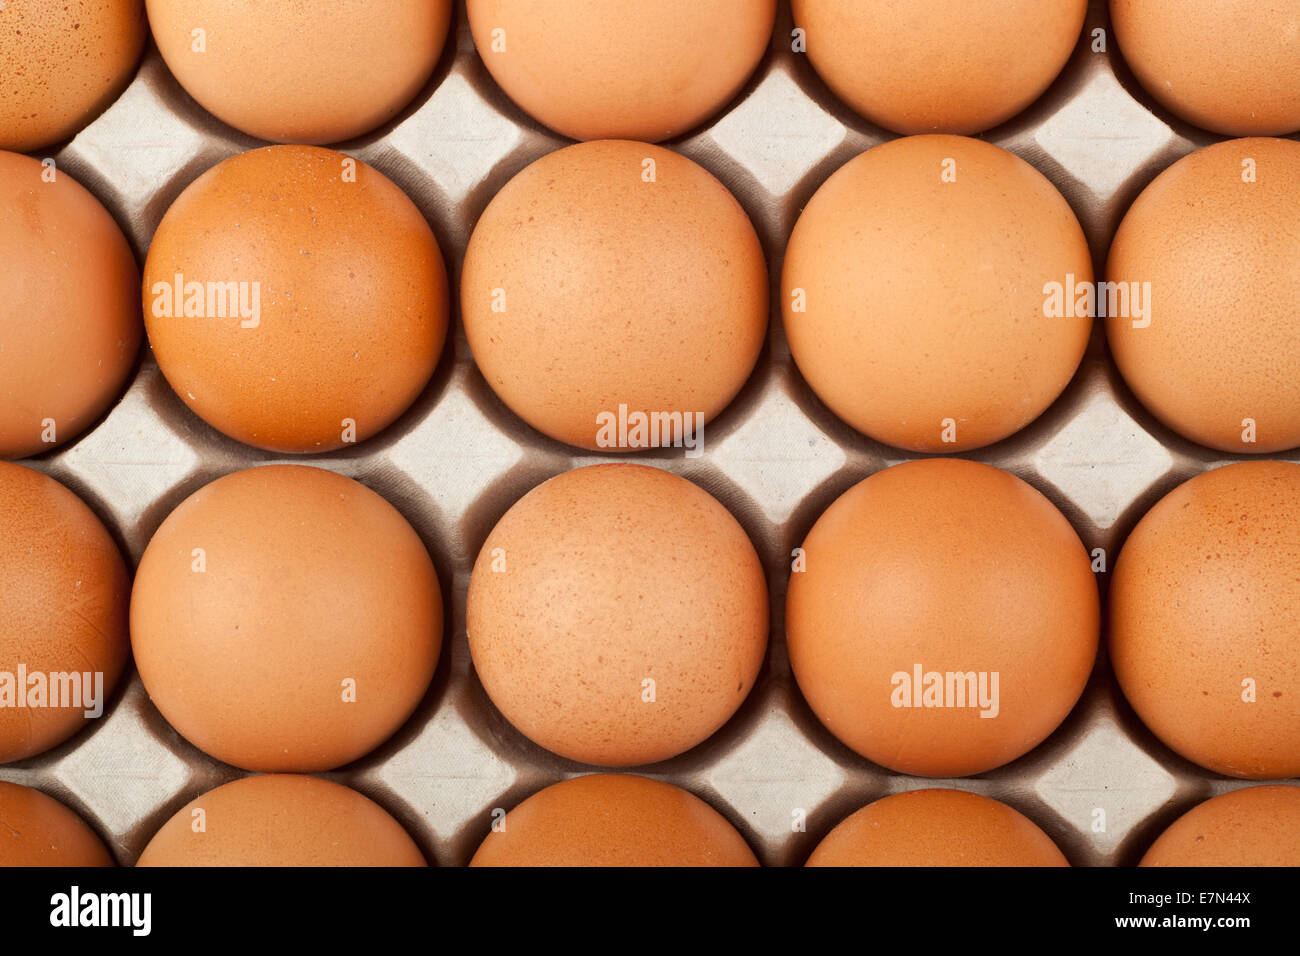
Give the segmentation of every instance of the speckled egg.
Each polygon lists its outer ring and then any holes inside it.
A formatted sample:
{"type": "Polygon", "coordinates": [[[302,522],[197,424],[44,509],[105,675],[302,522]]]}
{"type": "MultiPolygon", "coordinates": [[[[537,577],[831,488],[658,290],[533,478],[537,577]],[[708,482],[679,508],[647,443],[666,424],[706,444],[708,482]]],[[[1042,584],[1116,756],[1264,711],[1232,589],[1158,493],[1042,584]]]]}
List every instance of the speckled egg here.
{"type": "Polygon", "coordinates": [[[1138,196],[1121,223],[1110,249],[1106,278],[1142,306],[1107,316],[1108,345],[1124,378],[1140,402],[1164,424],[1193,441],[1233,454],[1268,453],[1300,446],[1300,270],[1296,269],[1297,245],[1295,209],[1300,206],[1300,142],[1256,137],[1219,143],[1189,155],[1164,171],[1138,196]]]}
{"type": "Polygon", "coordinates": [[[470,862],[473,867],[693,867],[758,866],[757,859],[739,832],[718,812],[693,794],[667,783],[633,775],[597,774],[569,779],[543,789],[520,804],[495,825],[470,862]]]}
{"type": "Polygon", "coordinates": [[[1221,467],[1190,479],[1161,499],[1132,530],[1116,562],[1110,592],[1110,656],[1121,687],[1140,718],[1164,743],[1193,762],[1225,775],[1258,779],[1300,776],[1300,516],[1300,464],[1279,462],[1248,462],[1221,467]]]}
{"type": "Polygon", "coordinates": [[[128,573],[116,543],[92,511],[75,494],[56,481],[26,467],[0,462],[0,764],[25,759],[52,748],[101,716],[125,666],[129,650],[127,609],[130,584],[128,573]]]}
{"type": "Polygon", "coordinates": [[[986,130],[1020,113],[1048,89],[1075,48],[1088,6],[1087,0],[920,0],[793,0],[794,18],[811,64],[833,92],[866,118],[879,125],[904,134],[939,132],[970,134],[986,130]]]}
{"type": "Polygon", "coordinates": [[[819,844],[805,865],[812,867],[1062,867],[1070,865],[1052,839],[1027,817],[998,800],[954,789],[923,789],[892,795],[871,803],[842,821],[819,844]]]}
{"type": "Polygon", "coordinates": [[[569,0],[467,0],[469,22],[480,57],[496,81],[516,104],[546,126],[575,139],[625,138],[653,142],[671,138],[702,123],[736,96],[767,50],[775,16],[776,0],[569,0]]]}
{"type": "Polygon", "coordinates": [[[988,465],[959,459],[922,459],[882,470],[849,489],[818,519],[795,558],[785,606],[789,658],[799,686],[813,711],[836,737],[863,756],[896,772],[933,777],[971,776],[1006,764],[1037,746],[1061,723],[1080,697],[1097,656],[1100,602],[1088,555],[1069,522],[1043,495],[1021,479],[988,465]]]}
{"type": "Polygon", "coordinates": [[[310,776],[268,775],[243,778],[213,789],[180,809],[157,832],[138,859],[138,867],[418,867],[427,865],[421,851],[399,822],[375,802],[345,786],[310,776]]]}
{"type": "Polygon", "coordinates": [[[21,458],[45,452],[81,434],[114,402],[134,366],[143,335],[138,295],[139,272],[133,253],[115,221],[97,200],[66,173],[19,154],[0,151],[0,300],[0,458],[21,458]]]}
{"type": "Polygon", "coordinates": [[[1145,867],[1300,867],[1300,787],[1277,785],[1249,787],[1222,794],[1196,806],[1173,823],[1153,844],[1139,864],[1145,867]]]}
{"type": "Polygon", "coordinates": [[[146,326],[159,367],[182,400],[209,424],[241,442],[277,452],[306,453],[336,450],[379,432],[405,411],[427,385],[442,349],[448,324],[447,277],[437,242],[421,212],[394,183],[373,168],[341,153],[308,146],[278,146],[243,153],[205,172],[182,193],[163,218],[147,256],[143,294],[146,326]]]}
{"type": "Polygon", "coordinates": [[[574,446],[614,451],[673,445],[700,451],[704,426],[735,398],[755,365],[768,329],[768,280],[762,247],[744,210],[723,185],[701,167],[669,150],[626,140],[579,144],[547,155],[520,172],[498,193],[479,219],[468,246],[461,282],[462,316],[473,357],[487,382],[508,407],[539,431],[574,446]]]}
{"type": "Polygon", "coordinates": [[[144,0],[3,0],[0,4],[0,112],[0,149],[30,152],[58,143],[76,134],[107,108],[130,82],[147,36],[144,0]]]}
{"type": "Polygon", "coordinates": [[[190,95],[218,118],[250,135],[275,142],[321,144],[338,142],[365,134],[395,117],[423,89],[442,53],[450,23],[452,0],[276,0],[148,0],[149,20],[155,40],[169,68],[190,95]]]}
{"type": "Polygon", "coordinates": [[[915,451],[950,452],[978,448],[1011,435],[1038,417],[1066,389],[1084,353],[1093,323],[1085,295],[1094,278],[1088,244],[1070,206],[1046,178],[1017,156],[983,141],[953,136],[916,136],[892,141],[859,155],[833,174],[814,194],[796,224],[786,252],[782,282],[782,307],[789,346],[799,369],[815,393],[841,419],[877,441],[915,451]]]}
{"type": "Polygon", "coordinates": [[[485,690],[504,716],[529,739],[566,758],[604,766],[633,766],[667,759],[702,742],[722,726],[746,698],[763,661],[769,624],[767,590],[762,566],[744,530],[716,499],[689,481],[658,469],[636,465],[595,465],[564,473],[534,488],[505,514],[483,544],[468,587],[467,629],[474,666],[485,690]]]}
{"type": "Polygon", "coordinates": [[[250,770],[312,772],[343,765],[371,751],[406,721],[427,690],[439,655],[444,620],[437,573],[420,538],[397,510],[359,482],[318,468],[290,465],[253,468],[221,477],[190,496],[161,524],[141,558],[131,599],[131,640],[140,674],[149,695],[168,722],[188,740],[214,757],[250,770]]]}
{"type": "Polygon", "coordinates": [[[72,810],[40,791],[16,784],[0,781],[0,867],[110,867],[115,865],[113,858],[97,834],[72,810]]]}

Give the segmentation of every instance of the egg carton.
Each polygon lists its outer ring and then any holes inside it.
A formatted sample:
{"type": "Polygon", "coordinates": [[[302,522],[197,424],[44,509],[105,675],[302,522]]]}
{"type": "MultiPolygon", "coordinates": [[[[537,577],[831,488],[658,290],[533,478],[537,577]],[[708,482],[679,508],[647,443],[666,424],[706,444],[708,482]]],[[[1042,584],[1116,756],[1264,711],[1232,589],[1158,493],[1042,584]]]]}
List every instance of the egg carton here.
{"type": "MultiPolygon", "coordinates": [[[[478,372],[458,321],[433,379],[414,406],[384,433],[336,454],[284,458],[238,444],[205,425],[174,395],[146,350],[122,399],[80,440],[26,463],[72,487],[101,516],[134,566],[160,522],[189,494],[223,474],[273,461],[308,463],[358,479],[390,500],[420,533],[437,566],[448,610],[447,637],[433,684],[411,719],[373,754],[325,776],[368,794],[401,821],[433,864],[464,865],[489,831],[494,808],[510,808],[543,786],[595,769],[551,754],[523,737],[496,711],[475,675],[464,630],[470,567],[490,529],[514,502],[551,475],[601,460],[636,460],[683,475],[719,498],[745,527],[763,560],[772,596],[771,640],[763,670],[747,702],[717,734],[682,756],[633,771],[679,785],[707,800],[734,824],[766,865],[800,865],[828,830],[860,806],[891,793],[931,786],[952,786],[1001,799],[1039,823],[1075,865],[1131,865],[1178,815],[1210,796],[1255,782],[1220,777],[1177,756],[1146,730],[1123,699],[1103,650],[1082,699],[1057,732],[1023,759],[963,780],[931,780],[892,773],[850,752],[820,724],[800,695],[789,665],[782,621],[790,557],[821,513],[847,488],[881,468],[918,456],[876,443],[839,421],[806,386],[793,363],[780,321],[779,279],[784,249],[801,208],[831,173],[866,149],[892,137],[842,105],[791,46],[792,14],[782,0],[770,50],[740,95],[705,127],[665,144],[709,169],[738,196],[762,239],[769,266],[773,308],[767,344],[745,389],[709,428],[702,458],[669,448],[622,456],[579,452],[530,430],[498,400],[478,372]]],[[[1062,510],[1087,546],[1105,554],[1102,588],[1126,534],[1149,507],[1181,481],[1234,458],[1194,445],[1162,426],[1136,402],[1117,374],[1098,324],[1079,370],[1062,396],[1028,429],[965,456],[1009,470],[1038,488],[1062,510]]],[[[1154,176],[1183,155],[1221,138],[1176,121],[1139,88],[1114,46],[1104,0],[1093,0],[1077,49],[1056,83],[1028,111],[982,137],[1031,162],[1066,196],[1084,228],[1099,272],[1115,228],[1133,199],[1154,176]]],[[[473,225],[493,195],[515,172],[567,142],[529,119],[497,88],[474,49],[462,2],[448,49],[418,100],[382,130],[339,147],[393,178],[421,208],[435,230],[455,284],[473,225]]],[[[0,779],[40,788],[76,809],[104,838],[121,864],[132,864],[161,824],[189,800],[244,773],[207,756],[170,729],[130,670],[99,721],[61,746],[29,760],[0,766],[0,779]]],[[[152,234],[172,201],[202,172],[232,155],[263,144],[215,120],[182,91],[151,44],[131,85],[109,109],[53,157],[114,213],[142,262],[152,234]]]]}

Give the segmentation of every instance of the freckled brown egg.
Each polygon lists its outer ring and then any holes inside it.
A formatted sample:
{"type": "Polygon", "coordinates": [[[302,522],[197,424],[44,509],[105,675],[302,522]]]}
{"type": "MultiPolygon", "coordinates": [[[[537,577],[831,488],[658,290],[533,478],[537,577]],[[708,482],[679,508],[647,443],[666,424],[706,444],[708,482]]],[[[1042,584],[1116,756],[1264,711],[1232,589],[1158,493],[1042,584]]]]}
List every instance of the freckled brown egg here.
{"type": "Polygon", "coordinates": [[[794,20],[804,32],[807,55],[818,73],[837,96],[874,123],[905,134],[944,132],[971,134],[987,129],[1020,113],[1048,89],[1074,50],[1088,8],[1085,0],[909,0],[793,0],[794,20]]]}
{"type": "Polygon", "coordinates": [[[467,629],[475,669],[492,701],[515,727],[542,747],[574,760],[605,766],[631,766],[669,759],[708,738],[730,718],[752,688],[764,656],[769,620],[764,569],[743,529],[716,499],[687,480],[648,466],[612,464],[581,468],[545,481],[515,504],[488,535],[473,570],[468,592],[467,629]]]}
{"type": "Polygon", "coordinates": [[[1110,249],[1106,279],[1146,306],[1140,315],[1126,313],[1107,317],[1107,338],[1120,372],[1136,396],[1161,422],[1193,441],[1231,453],[1270,453],[1300,446],[1300,272],[1297,261],[1296,207],[1300,206],[1300,142],[1258,138],[1222,142],[1189,155],[1163,172],[1138,197],[1122,221],[1110,249]]]}
{"type": "Polygon", "coordinates": [[[239,441],[276,452],[303,453],[331,451],[378,433],[406,410],[426,386],[442,350],[448,322],[447,278],[437,241],[420,211],[395,184],[371,167],[335,151],[303,146],[261,148],[229,159],[203,174],[172,204],[156,232],[147,258],[143,292],[146,327],[159,367],[179,396],[205,421],[239,441]]]}
{"type": "Polygon", "coordinates": [[[1217,133],[1234,136],[1279,135],[1300,130],[1300,9],[1291,3],[1260,3],[1256,0],[1110,0],[1110,15],[1121,54],[1139,81],[1159,103],[1184,120],[1217,133]]]}
{"type": "Polygon", "coordinates": [[[450,24],[451,0],[278,0],[147,0],[152,33],[168,66],[185,90],[216,117],[247,133],[269,141],[315,144],[340,142],[368,132],[395,117],[426,84],[442,52],[450,24]]]}
{"type": "Polygon", "coordinates": [[[1228,465],[1190,479],[1161,499],[1132,530],[1116,562],[1110,593],[1110,655],[1120,685],[1140,718],[1163,742],[1188,759],[1218,773],[1255,780],[1300,776],[1300,464],[1258,461],[1228,465]]]}
{"type": "Polygon", "coordinates": [[[1173,823],[1153,844],[1140,862],[1142,867],[1300,867],[1300,787],[1278,785],[1249,787],[1222,794],[1196,806],[1173,823]]]}
{"type": "Polygon", "coordinates": [[[76,495],[55,480],[22,466],[0,462],[0,763],[25,759],[58,745],[94,719],[86,713],[101,713],[125,666],[128,653],[127,612],[130,583],[126,567],[113,539],[91,510],[76,495]]]}
{"type": "Polygon", "coordinates": [[[129,83],[144,46],[147,30],[143,0],[4,0],[0,5],[0,149],[29,152],[53,145],[76,134],[112,103],[129,83]]]}
{"type": "Polygon", "coordinates": [[[143,867],[296,867],[418,867],[427,865],[420,850],[398,821],[376,803],[346,786],[309,776],[267,775],[243,778],[213,789],[185,806],[169,819],[147,845],[136,865],[143,867]]]}
{"type": "Polygon", "coordinates": [[[763,251],[746,213],[725,187],[700,166],[668,150],[625,140],[579,144],[547,155],[516,175],[496,196],[479,219],[468,246],[461,282],[462,316],[475,361],[491,388],[521,418],[550,437],[583,448],[629,449],[702,442],[701,428],[731,402],[751,373],[767,333],[768,283],[763,251]],[[679,416],[640,431],[636,416],[679,416]]]}
{"type": "Polygon", "coordinates": [[[1099,629],[1099,598],[1087,552],[1067,520],[1042,494],[1017,477],[988,465],[958,459],[923,459],[884,469],[847,490],[820,518],[804,540],[801,564],[791,575],[785,610],[790,661],[800,688],[815,713],[835,736],[866,758],[897,772],[934,777],[966,776],[996,768],[1030,751],[1054,731],[1079,699],[1095,661],[1099,629]]]}
{"type": "Polygon", "coordinates": [[[305,466],[267,466],[240,471],[218,479],[189,497],[163,522],[142,556],[131,598],[131,638],[139,673],[156,707],[181,735],[214,757],[250,770],[311,772],[333,768],[368,754],[406,721],[428,688],[439,654],[444,621],[437,573],[419,537],[397,510],[365,486],[332,472],[305,466]]]}
{"type": "Polygon", "coordinates": [[[99,202],[65,172],[54,170],[31,158],[0,151],[0,352],[0,458],[20,458],[44,452],[82,433],[114,401],[136,361],[142,336],[138,294],[139,271],[130,248],[115,221],[99,202]]]}
{"type": "Polygon", "coordinates": [[[759,866],[758,861],[740,833],[724,817],[698,797],[671,784],[634,775],[594,774],[566,780],[545,788],[519,804],[484,841],[469,864],[474,867],[704,867],[759,866]]]}
{"type": "Polygon", "coordinates": [[[812,197],[796,224],[787,249],[782,280],[783,319],[793,357],[812,390],[841,418],[876,441],[917,451],[948,452],[978,448],[1011,435],[1038,417],[1068,385],[1088,344],[1092,313],[1076,305],[1094,276],[1087,241],[1069,205],[1046,178],[1013,154],[982,141],[956,136],[919,136],[896,140],[866,151],[833,174],[812,197]]]}
{"type": "Polygon", "coordinates": [[[110,867],[115,865],[113,858],[96,833],[72,810],[40,791],[9,782],[0,782],[0,867],[110,867]]]}
{"type": "Polygon", "coordinates": [[[1070,865],[1053,841],[1031,820],[1009,806],[991,798],[952,789],[925,789],[896,794],[873,802],[842,821],[819,844],[805,865],[812,867],[1061,867],[1070,865]]]}
{"type": "Polygon", "coordinates": [[[654,142],[677,136],[708,119],[738,94],[768,48],[775,16],[776,0],[564,0],[468,0],[467,9],[476,48],[492,76],[516,104],[546,126],[575,139],[623,138],[654,142]]]}

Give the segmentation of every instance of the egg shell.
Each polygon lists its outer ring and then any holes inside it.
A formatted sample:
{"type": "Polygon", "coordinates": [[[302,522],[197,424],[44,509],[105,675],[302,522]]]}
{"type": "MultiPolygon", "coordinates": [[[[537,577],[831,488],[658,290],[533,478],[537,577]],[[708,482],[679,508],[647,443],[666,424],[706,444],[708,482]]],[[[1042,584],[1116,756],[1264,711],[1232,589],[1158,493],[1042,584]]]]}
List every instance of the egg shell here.
{"type": "Polygon", "coordinates": [[[1257,137],[1220,143],[1195,152],[1166,169],[1140,194],[1120,224],[1110,249],[1106,279],[1130,288],[1148,288],[1148,313],[1142,317],[1110,316],[1106,321],[1109,346],[1123,377],[1141,403],[1164,424],[1193,441],[1234,454],[1271,453],[1300,446],[1300,275],[1295,211],[1300,204],[1300,142],[1257,137]]]}
{"type": "Polygon", "coordinates": [[[1196,806],[1173,823],[1154,843],[1141,860],[1141,867],[1300,867],[1300,787],[1276,785],[1249,787],[1222,794],[1196,806]]]}
{"type": "Polygon", "coordinates": [[[141,559],[131,600],[131,637],[137,665],[149,695],[170,724],[189,741],[216,758],[249,770],[309,772],[333,768],[368,754],[406,721],[428,689],[439,655],[444,619],[437,573],[420,538],[396,509],[361,483],[318,468],[289,465],[253,468],[219,478],[182,502],[157,531],[141,559]]]}
{"type": "Polygon", "coordinates": [[[143,335],[138,297],[139,270],[124,235],[102,204],[66,173],[19,154],[0,151],[0,314],[0,458],[20,458],[44,452],[82,433],[106,410],[120,392],[136,360],[143,335]]]}
{"type": "Polygon", "coordinates": [[[683,752],[708,738],[730,718],[752,688],[764,657],[769,624],[768,598],[762,565],[743,529],[715,498],[685,479],[644,465],[594,465],[564,473],[536,487],[505,514],[484,543],[472,573],[467,600],[467,630],[474,667],[491,700],[517,729],[541,746],[571,759],[603,766],[633,766],[662,760],[683,752]]]}
{"type": "Polygon", "coordinates": [[[38,790],[0,780],[0,867],[110,867],[115,865],[113,858],[97,834],[72,810],[38,790]]]}
{"type": "Polygon", "coordinates": [[[791,574],[786,606],[786,630],[791,665],[800,688],[815,714],[846,745],[879,765],[901,773],[935,777],[967,776],[996,768],[1030,751],[1054,731],[1079,699],[1093,666],[1098,646],[1099,599],[1087,552],[1065,517],[1031,485],[990,465],[956,459],[923,459],[884,469],[847,490],[818,520],[803,543],[804,568],[791,574]],[[925,705],[924,674],[975,674],[976,696],[962,700],[945,689],[941,707],[925,705]],[[918,666],[923,674],[920,689],[897,678],[902,673],[911,682],[918,666]],[[982,672],[987,706],[975,706],[982,672]]]}
{"type": "Polygon", "coordinates": [[[1132,530],[1116,562],[1110,592],[1110,655],[1120,686],[1143,722],[1168,746],[1199,765],[1233,777],[1264,779],[1300,776],[1300,535],[1300,464],[1256,461],[1223,466],[1188,480],[1160,500],[1132,530]]]}
{"type": "Polygon", "coordinates": [[[126,665],[129,648],[127,608],[130,585],[127,569],[114,540],[92,511],[75,494],[56,481],[25,467],[0,461],[0,670],[8,675],[0,689],[0,764],[29,758],[59,744],[93,721],[85,715],[93,706],[97,673],[102,676],[102,705],[106,703],[126,665]],[[43,699],[33,698],[32,676],[45,675],[43,699]],[[49,675],[87,675],[91,678],[59,679],[57,688],[49,675]],[[42,706],[17,707],[19,697],[42,706]],[[28,685],[19,684],[19,667],[24,667],[28,685]]]}
{"type": "Polygon", "coordinates": [[[875,440],[910,450],[951,453],[981,447],[1011,435],[1038,417],[1068,385],[1084,353],[1093,323],[1089,314],[1048,316],[1047,284],[1092,283],[1093,271],[1087,241],[1069,205],[1046,178],[1017,156],[983,141],[946,135],[908,137],[875,147],[846,163],[817,190],[796,223],[786,253],[782,281],[782,310],[791,352],[808,385],[837,416],[875,440]]]}
{"type": "Polygon", "coordinates": [[[655,142],[674,137],[704,122],[737,95],[769,47],[777,0],[654,0],[650,2],[615,0],[467,0],[469,22],[478,53],[494,79],[517,105],[543,124],[573,139],[629,139],[655,142]]]}
{"type": "Polygon", "coordinates": [[[183,807],[163,825],[143,851],[136,865],[146,867],[426,867],[421,851],[397,820],[375,802],[347,787],[315,777],[277,774],[243,778],[213,789],[183,807]],[[203,830],[196,833],[197,811],[202,811],[203,830]]]}
{"type": "Polygon", "coordinates": [[[859,810],[837,825],[818,845],[805,865],[815,867],[1060,867],[1070,865],[1055,843],[1032,820],[998,800],[963,791],[937,788],[909,791],[882,798],[859,810]]]}
{"type": "Polygon", "coordinates": [[[309,146],[276,146],[240,154],[205,172],[179,196],[160,223],[146,261],[143,295],[146,326],[160,368],[181,399],[203,419],[236,440],[268,450],[290,453],[327,452],[364,439],[386,428],[414,402],[429,381],[443,347],[448,323],[447,275],[437,242],[422,214],[401,189],[376,170],[341,153],[309,146]],[[210,286],[238,283],[239,311],[230,292],[224,313],[210,286]],[[194,282],[201,293],[189,306],[194,282]]]}
{"type": "Polygon", "coordinates": [[[5,0],[0,6],[0,97],[0,149],[30,153],[72,137],[110,105],[130,82],[144,46],[147,30],[143,0],[5,0]]]}
{"type": "Polygon", "coordinates": [[[490,833],[469,863],[474,867],[752,867],[760,865],[743,837],[723,816],[698,797],[672,784],[633,775],[594,774],[561,781],[534,794],[506,815],[500,828],[490,833]]]}
{"type": "Polygon", "coordinates": [[[970,134],[986,130],[1020,113],[1046,91],[1074,50],[1088,8],[1085,0],[932,0],[793,0],[794,23],[803,31],[809,60],[830,89],[860,114],[880,126],[904,134],[936,132],[970,134]]]}
{"type": "Polygon", "coordinates": [[[1213,132],[1233,136],[1263,136],[1287,134],[1300,130],[1300,8],[1292,3],[1260,3],[1255,0],[1110,0],[1111,24],[1124,60],[1145,89],[1163,106],[1182,119],[1213,132]]]}
{"type": "Polygon", "coordinates": [[[452,0],[279,0],[148,0],[149,19],[155,40],[170,70],[189,94],[215,116],[247,134],[274,142],[316,144],[335,143],[365,134],[395,117],[423,89],[442,53],[450,26],[452,0]]]}

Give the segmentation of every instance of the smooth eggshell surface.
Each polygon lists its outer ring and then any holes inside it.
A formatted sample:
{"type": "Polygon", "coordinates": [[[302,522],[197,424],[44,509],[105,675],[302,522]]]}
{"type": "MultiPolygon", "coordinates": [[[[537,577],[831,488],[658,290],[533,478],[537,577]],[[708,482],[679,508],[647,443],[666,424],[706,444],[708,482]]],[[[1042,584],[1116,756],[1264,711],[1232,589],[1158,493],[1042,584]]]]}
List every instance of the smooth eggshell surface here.
{"type": "Polygon", "coordinates": [[[667,783],[633,775],[595,774],[566,780],[535,793],[505,816],[502,828],[489,834],[471,861],[470,866],[521,867],[695,867],[758,866],[757,859],[739,832],[719,813],[693,794],[667,783]]]}
{"type": "Polygon", "coordinates": [[[144,867],[416,867],[427,865],[420,850],[398,821],[377,804],[348,787],[314,777],[291,775],[269,775],[243,778],[217,788],[195,799],[169,819],[147,845],[136,865],[144,867]],[[195,832],[200,819],[203,830],[195,832]]]}
{"type": "Polygon", "coordinates": [[[623,138],[654,142],[673,137],[702,123],[737,95],[769,47],[777,0],[526,0],[469,0],[467,8],[475,45],[490,73],[515,103],[546,126],[575,139],[623,138]]]}
{"type": "Polygon", "coordinates": [[[20,458],[44,452],[82,433],[115,400],[136,360],[143,335],[138,295],[139,270],[130,247],[115,221],[97,200],[65,172],[46,167],[33,158],[0,151],[0,303],[0,458],[20,458]]]}
{"type": "Polygon", "coordinates": [[[1145,867],[1300,867],[1300,787],[1277,785],[1244,788],[1220,795],[1198,805],[1178,819],[1153,844],[1139,864],[1145,867]]]}
{"type": "Polygon", "coordinates": [[[1121,223],[1111,246],[1106,280],[1148,291],[1149,313],[1137,319],[1124,315],[1107,317],[1107,337],[1118,368],[1138,399],[1164,424],[1193,441],[1234,454],[1271,453],[1300,446],[1300,276],[1296,216],[1300,203],[1300,142],[1261,138],[1223,142],[1195,152],[1166,169],[1139,195],[1121,223]]]}
{"type": "Polygon", "coordinates": [[[1054,842],[1032,821],[1009,806],[987,797],[953,789],[925,789],[896,794],[873,802],[842,821],[819,844],[806,864],[812,867],[1061,867],[1070,865],[1054,842]]]}
{"type": "Polygon", "coordinates": [[[486,539],[472,573],[468,596],[467,625],[473,664],[490,698],[513,725],[538,744],[571,759],[604,766],[632,766],[666,759],[703,742],[726,722],[745,699],[762,665],[769,625],[767,590],[762,566],[744,530],[715,498],[685,479],[644,465],[595,465],[564,473],[536,487],[507,512],[486,539]]]}
{"type": "Polygon", "coordinates": [[[205,172],[184,191],[164,216],[148,253],[143,293],[146,327],[160,368],[181,399],[202,418],[229,436],[256,447],[287,453],[327,452],[364,439],[386,427],[412,404],[429,380],[441,352],[448,324],[447,278],[437,241],[419,209],[397,186],[373,168],[334,151],[304,146],[277,146],[240,154],[205,172]],[[234,285],[224,302],[209,290],[234,285]]]}
{"type": "Polygon", "coordinates": [[[804,31],[808,58],[831,90],[863,116],[882,127],[906,134],[941,132],[970,134],[986,130],[1020,113],[1049,88],[1076,46],[1088,7],[1085,0],[905,0],[793,0],[795,24],[804,31]]]}
{"type": "Polygon", "coordinates": [[[263,466],[226,475],[191,495],[163,522],[141,559],[131,600],[132,647],[144,685],[166,720],[192,743],[218,759],[250,770],[311,772],[343,765],[373,750],[410,716],[430,683],[441,645],[443,614],[437,573],[420,538],[397,510],[365,486],[335,473],[304,466],[263,466]]]}
{"type": "Polygon", "coordinates": [[[72,810],[40,791],[0,780],[0,867],[108,867],[116,865],[108,850],[96,833],[72,810]]]}
{"type": "MultiPolygon", "coordinates": [[[[475,361],[495,393],[526,422],[551,437],[585,449],[635,447],[636,434],[621,444],[608,444],[615,432],[602,433],[601,415],[618,415],[621,404],[635,414],[678,413],[690,424],[711,419],[735,397],[753,370],[768,329],[768,280],[762,247],[744,210],[723,185],[701,167],[669,150],[623,140],[580,144],[548,154],[519,173],[498,193],[479,219],[467,249],[461,284],[462,316],[475,361]]],[[[659,445],[689,440],[690,428],[660,433],[659,445]]]]}
{"type": "Polygon", "coordinates": [[[933,777],[965,776],[994,769],[1028,752],[1055,730],[1077,701],[1093,667],[1098,645],[1099,599],[1087,552],[1067,520],[1044,496],[1019,478],[988,465],[958,459],[923,459],[884,469],[849,489],[818,520],[803,543],[804,568],[791,574],[786,607],[787,638],[791,664],[799,686],[815,713],[835,736],[866,758],[897,772],[933,777]],[[943,696],[926,700],[927,673],[943,677],[943,696]],[[974,680],[948,681],[948,674],[970,675],[974,680]],[[913,679],[918,666],[922,676],[919,689],[913,679]]]}
{"type": "Polygon", "coordinates": [[[1116,562],[1110,592],[1110,656],[1121,687],[1141,719],[1163,742],[1193,762],[1225,775],[1259,780],[1300,776],[1300,520],[1300,464],[1259,461],[1224,466],[1190,479],[1160,500],[1132,530],[1116,562]]]}
{"type": "Polygon", "coordinates": [[[916,136],[892,141],[859,155],[833,174],[814,194],[796,224],[786,252],[782,282],[782,310],[791,352],[807,383],[835,414],[874,440],[911,450],[948,453],[981,447],[1011,435],[1038,417],[1068,385],[1083,355],[1092,325],[1091,315],[1049,315],[1048,284],[1091,283],[1093,275],[1088,243],[1069,205],[1044,176],[1015,155],[983,141],[953,136],[916,136]]]}
{"type": "Polygon", "coordinates": [[[26,467],[0,462],[0,669],[14,677],[0,684],[0,764],[24,759],[48,750],[90,723],[97,674],[102,675],[103,707],[127,664],[129,575],[116,543],[92,511],[72,492],[56,481],[26,467]],[[50,681],[49,674],[81,675],[74,685],[50,681]],[[24,666],[29,682],[25,688],[17,683],[18,666],[24,666]],[[17,708],[18,695],[44,706],[17,708]],[[46,687],[43,700],[32,696],[35,685],[46,687]],[[29,683],[39,673],[45,679],[41,686],[29,683]]]}
{"type": "Polygon", "coordinates": [[[395,117],[426,84],[442,52],[450,25],[451,0],[276,0],[147,0],[152,33],[167,64],[186,91],[215,116],[246,133],[273,142],[323,144],[344,141],[370,131],[395,117]]]}

